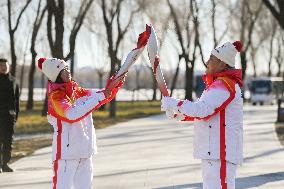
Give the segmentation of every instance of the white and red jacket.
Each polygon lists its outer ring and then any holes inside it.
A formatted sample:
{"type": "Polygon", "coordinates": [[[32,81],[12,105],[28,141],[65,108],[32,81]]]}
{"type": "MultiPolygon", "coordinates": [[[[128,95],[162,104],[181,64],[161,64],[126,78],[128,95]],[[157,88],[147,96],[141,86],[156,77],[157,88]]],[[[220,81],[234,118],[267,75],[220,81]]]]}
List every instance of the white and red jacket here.
{"type": "Polygon", "coordinates": [[[87,89],[79,87],[76,82],[72,81],[72,82],[62,84],[58,84],[49,82],[48,87],[48,122],[53,126],[54,130],[53,141],[52,145],[53,151],[52,157],[53,161],[61,159],[72,159],[89,158],[93,154],[97,152],[95,129],[93,123],[92,112],[102,105],[108,102],[116,95],[118,88],[115,88],[110,97],[106,99],[103,91],[100,91],[92,89],[87,89]]]}
{"type": "Polygon", "coordinates": [[[241,70],[230,70],[214,75],[207,75],[203,77],[203,79],[207,87],[198,101],[192,102],[187,100],[178,102],[178,111],[186,116],[185,120],[192,121],[194,120],[194,157],[200,159],[218,159],[228,161],[235,164],[241,164],[243,160],[243,101],[241,93],[242,80],[241,79],[241,70]]]}

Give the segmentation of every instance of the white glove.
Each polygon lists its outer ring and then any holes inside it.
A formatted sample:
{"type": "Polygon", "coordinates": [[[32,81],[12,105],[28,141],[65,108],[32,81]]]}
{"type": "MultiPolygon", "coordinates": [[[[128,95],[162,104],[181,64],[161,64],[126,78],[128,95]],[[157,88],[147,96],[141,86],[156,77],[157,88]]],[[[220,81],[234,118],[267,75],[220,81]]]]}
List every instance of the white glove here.
{"type": "Polygon", "coordinates": [[[179,112],[177,113],[176,114],[175,120],[176,119],[178,121],[180,121],[184,120],[185,116],[181,113],[179,112]]]}
{"type": "Polygon", "coordinates": [[[178,100],[175,99],[171,97],[163,97],[161,101],[162,102],[161,106],[161,110],[163,111],[170,110],[177,111],[178,109],[178,100]]]}
{"type": "Polygon", "coordinates": [[[181,113],[177,111],[178,112],[176,112],[171,109],[167,109],[166,112],[166,116],[170,119],[174,119],[178,121],[180,121],[184,120],[185,116],[181,113]]]}
{"type": "Polygon", "coordinates": [[[175,114],[173,110],[168,109],[167,111],[166,109],[166,116],[170,119],[174,119],[175,117],[174,116],[175,114]]]}

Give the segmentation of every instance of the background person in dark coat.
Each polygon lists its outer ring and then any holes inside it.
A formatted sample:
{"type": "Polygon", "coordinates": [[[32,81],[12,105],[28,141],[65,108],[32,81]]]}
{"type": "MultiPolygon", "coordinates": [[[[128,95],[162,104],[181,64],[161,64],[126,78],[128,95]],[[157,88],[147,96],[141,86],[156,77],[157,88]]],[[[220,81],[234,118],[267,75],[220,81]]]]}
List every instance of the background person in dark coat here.
{"type": "Polygon", "coordinates": [[[9,70],[9,65],[6,59],[0,57],[0,172],[12,172],[13,170],[6,164],[10,161],[11,157],[12,145],[12,141],[14,132],[14,128],[16,121],[18,117],[19,109],[19,88],[14,77],[10,75],[9,70]]]}

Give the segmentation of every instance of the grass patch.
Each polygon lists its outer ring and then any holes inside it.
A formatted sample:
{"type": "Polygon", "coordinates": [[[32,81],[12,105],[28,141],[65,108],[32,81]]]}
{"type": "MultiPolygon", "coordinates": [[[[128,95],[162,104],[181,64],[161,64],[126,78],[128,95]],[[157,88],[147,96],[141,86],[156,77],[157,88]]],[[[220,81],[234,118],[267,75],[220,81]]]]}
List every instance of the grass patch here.
{"type": "Polygon", "coordinates": [[[284,123],[276,123],[275,125],[275,129],[279,140],[284,147],[284,123]]]}
{"type": "Polygon", "coordinates": [[[45,147],[50,146],[52,141],[51,142],[51,138],[45,137],[39,137],[41,138],[36,138],[19,140],[13,141],[13,145],[12,156],[10,163],[11,163],[21,158],[32,154],[35,150],[45,147]]]}
{"type": "MultiPolygon", "coordinates": [[[[108,104],[104,110],[100,111],[95,111],[93,114],[95,128],[98,129],[104,128],[117,123],[130,120],[130,119],[139,118],[162,113],[160,109],[160,101],[137,101],[133,102],[117,102],[117,114],[116,118],[109,118],[108,104]]],[[[48,133],[52,133],[53,129],[51,125],[47,122],[47,118],[42,116],[41,115],[42,106],[42,102],[35,102],[34,110],[29,111],[25,110],[26,103],[22,101],[21,106],[21,111],[17,123],[16,122],[15,134],[29,134],[48,133]]],[[[46,137],[38,137],[36,138],[20,140],[13,141],[12,161],[13,161],[31,154],[36,150],[47,146],[51,145],[51,139],[46,137]]]]}

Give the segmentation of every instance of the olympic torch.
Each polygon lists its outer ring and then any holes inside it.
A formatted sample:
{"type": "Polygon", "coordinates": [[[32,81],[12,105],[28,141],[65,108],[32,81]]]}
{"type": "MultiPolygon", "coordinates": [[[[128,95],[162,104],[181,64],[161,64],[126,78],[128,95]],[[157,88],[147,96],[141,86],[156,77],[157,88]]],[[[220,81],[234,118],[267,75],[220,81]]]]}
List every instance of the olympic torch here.
{"type": "Polygon", "coordinates": [[[160,67],[160,61],[158,53],[158,45],[156,33],[153,27],[154,26],[147,26],[150,27],[150,34],[148,44],[148,55],[150,62],[152,66],[153,72],[157,82],[160,90],[163,96],[169,96],[166,83],[164,79],[162,71],[160,67]]]}
{"type": "Polygon", "coordinates": [[[117,72],[109,79],[105,88],[111,91],[121,82],[122,82],[127,74],[129,69],[136,61],[143,51],[148,41],[150,34],[150,28],[146,26],[146,30],[143,33],[139,34],[139,35],[137,43],[137,47],[130,52],[122,65],[122,66],[118,72],[117,72]]]}

